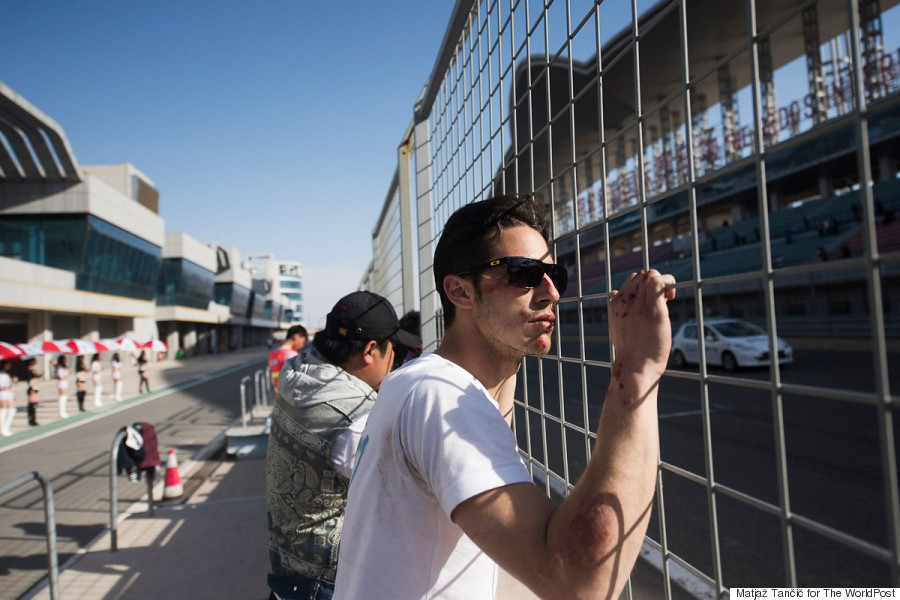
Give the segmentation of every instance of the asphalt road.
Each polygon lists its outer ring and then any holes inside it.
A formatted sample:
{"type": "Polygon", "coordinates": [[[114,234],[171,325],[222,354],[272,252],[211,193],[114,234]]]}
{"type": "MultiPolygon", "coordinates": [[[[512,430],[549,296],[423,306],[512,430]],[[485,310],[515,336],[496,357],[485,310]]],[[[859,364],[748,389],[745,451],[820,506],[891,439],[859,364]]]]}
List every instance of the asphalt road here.
{"type": "MultiPolygon", "coordinates": [[[[225,373],[181,389],[162,393],[154,399],[128,406],[110,414],[98,414],[47,436],[0,453],[0,482],[5,484],[31,471],[39,471],[51,480],[54,498],[59,560],[60,566],[109,527],[110,501],[109,491],[111,447],[119,428],[137,422],[148,422],[155,426],[159,442],[160,457],[164,466],[168,449],[174,448],[181,464],[204,448],[240,416],[240,379],[264,366],[265,350],[259,349],[259,365],[238,367],[210,364],[208,370],[225,373]]],[[[12,599],[20,597],[47,574],[47,563],[42,493],[35,481],[0,498],[0,597],[12,599]]],[[[133,484],[123,477],[118,477],[119,513],[136,501],[146,499],[146,483],[133,484]]],[[[199,470],[193,478],[183,478],[186,496],[202,475],[199,470]]],[[[230,361],[245,364],[255,356],[251,353],[230,361]]],[[[177,376],[184,380],[185,374],[180,372],[177,376]]]]}
{"type": "MultiPolygon", "coordinates": [[[[792,512],[882,548],[888,548],[878,414],[873,406],[812,396],[784,395],[782,409],[786,457],[787,491],[792,512]]],[[[781,506],[772,392],[734,383],[709,384],[711,468],[716,482],[771,505],[781,506]]],[[[541,407],[553,416],[563,412],[574,427],[563,427],[552,419],[542,423],[533,412],[526,423],[521,411],[517,415],[517,432],[521,446],[529,443],[524,432],[529,429],[532,452],[542,461],[546,451],[548,463],[558,475],[567,471],[573,483],[583,470],[590,448],[579,430],[587,422],[594,433],[608,380],[608,368],[587,366],[583,383],[579,364],[526,359],[529,406],[541,407]],[[591,398],[586,408],[581,399],[585,384],[591,398]]],[[[787,584],[781,518],[726,495],[717,493],[714,500],[723,579],[726,587],[782,587],[787,584]]],[[[890,571],[886,563],[795,525],[792,536],[798,586],[890,587],[890,571]]],[[[661,383],[659,404],[661,460],[706,479],[707,471],[699,382],[667,375],[661,383]]],[[[667,548],[712,578],[713,570],[710,500],[705,486],[663,469],[663,499],[667,548]]],[[[795,362],[782,370],[783,382],[859,392],[874,392],[872,354],[859,351],[797,349],[795,362]]],[[[768,382],[768,368],[738,371],[737,377],[754,382],[768,382]]],[[[609,360],[605,344],[591,343],[585,351],[589,360],[609,360]]],[[[656,507],[648,534],[659,542],[660,522],[656,507]]],[[[578,349],[566,344],[562,355],[575,356],[578,349]]],[[[710,367],[710,375],[728,376],[723,370],[710,367]]],[[[892,388],[900,384],[896,375],[891,377],[892,388]]],[[[894,415],[894,430],[900,426],[900,418],[894,415]]],[[[891,354],[889,364],[900,357],[891,354]]]]}

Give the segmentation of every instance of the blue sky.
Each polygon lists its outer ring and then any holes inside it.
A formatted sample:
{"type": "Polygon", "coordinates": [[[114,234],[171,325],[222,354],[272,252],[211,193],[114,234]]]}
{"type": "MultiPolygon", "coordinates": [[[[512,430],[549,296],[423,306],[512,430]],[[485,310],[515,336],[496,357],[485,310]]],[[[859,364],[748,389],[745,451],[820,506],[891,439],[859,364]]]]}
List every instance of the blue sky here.
{"type": "Polygon", "coordinates": [[[412,117],[413,106],[432,69],[454,3],[450,0],[396,0],[389,2],[316,2],[305,0],[154,2],[88,0],[84,1],[4,2],[0,80],[57,122],[65,132],[80,164],[132,163],[152,180],[160,192],[160,211],[168,231],[183,231],[199,240],[236,246],[242,255],[266,253],[305,264],[304,299],[308,326],[324,325],[324,315],[341,295],[355,289],[371,257],[371,234],[396,166],[396,149],[412,117]]]}

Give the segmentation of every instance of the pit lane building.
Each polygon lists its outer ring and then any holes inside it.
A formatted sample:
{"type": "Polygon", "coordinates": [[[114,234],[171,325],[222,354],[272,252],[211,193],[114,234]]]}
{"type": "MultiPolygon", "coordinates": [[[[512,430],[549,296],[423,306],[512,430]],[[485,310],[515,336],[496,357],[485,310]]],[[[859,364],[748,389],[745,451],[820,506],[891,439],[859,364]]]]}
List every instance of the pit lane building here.
{"type": "Polygon", "coordinates": [[[238,249],[199,242],[187,233],[166,231],[164,221],[159,215],[159,194],[152,180],[131,164],[89,166],[78,163],[61,126],[4,84],[0,82],[0,340],[14,343],[50,339],[78,338],[95,339],[129,336],[138,339],[159,338],[166,342],[172,354],[179,350],[188,355],[212,352],[265,343],[276,330],[289,327],[285,309],[289,301],[281,295],[266,298],[264,277],[256,277],[241,263],[238,249]]]}
{"type": "MultiPolygon", "coordinates": [[[[678,2],[655,2],[638,17],[639,44],[635,46],[628,26],[604,42],[599,52],[576,54],[575,47],[517,62],[508,97],[512,143],[493,179],[493,189],[531,189],[554,212],[558,260],[579,276],[567,297],[592,296],[617,287],[628,273],[641,268],[644,260],[681,280],[704,280],[705,313],[765,322],[765,269],[772,264],[778,330],[786,335],[843,335],[869,338],[870,293],[864,283],[868,255],[883,256],[900,250],[900,173],[900,9],[896,0],[860,0],[855,16],[843,0],[823,0],[791,4],[776,0],[753,2],[754,37],[745,3],[686,2],[683,17],[678,2]]],[[[889,338],[900,336],[898,265],[890,258],[880,264],[886,332],[889,338]]],[[[696,318],[693,289],[687,288],[671,309],[676,323],[696,318]]],[[[603,320],[604,310],[588,302],[581,305],[587,321],[603,320]]],[[[576,320],[576,303],[562,303],[563,316],[576,320]]],[[[590,34],[593,22],[581,23],[580,37],[590,34]]]]}

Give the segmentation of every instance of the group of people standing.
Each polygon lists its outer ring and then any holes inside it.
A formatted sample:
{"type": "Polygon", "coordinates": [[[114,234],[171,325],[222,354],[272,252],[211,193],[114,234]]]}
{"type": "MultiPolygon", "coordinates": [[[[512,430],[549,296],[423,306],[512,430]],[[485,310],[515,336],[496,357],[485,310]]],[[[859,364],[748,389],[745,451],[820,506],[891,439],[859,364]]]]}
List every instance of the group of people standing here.
{"type": "MultiPolygon", "coordinates": [[[[89,366],[85,355],[79,355],[74,362],[76,399],[79,412],[86,412],[85,403],[88,391],[89,378],[93,387],[93,405],[100,408],[103,404],[103,363],[100,354],[95,354],[91,357],[89,366]]],[[[0,437],[8,437],[11,433],[11,425],[17,412],[12,386],[18,379],[10,374],[10,363],[5,361],[0,368],[0,437]]],[[[40,385],[44,374],[39,370],[36,357],[27,361],[27,405],[28,425],[37,426],[37,410],[39,405],[40,385]]],[[[52,364],[56,375],[60,418],[68,418],[69,380],[71,373],[65,355],[60,355],[52,364]]],[[[111,395],[113,401],[118,402],[123,399],[122,364],[119,354],[114,353],[110,362],[112,374],[113,388],[111,395]]],[[[136,360],[140,380],[138,393],[151,392],[147,373],[147,358],[143,350],[136,360]]]]}
{"type": "Polygon", "coordinates": [[[439,598],[473,600],[495,598],[499,564],[541,598],[615,598],[620,595],[641,548],[650,517],[658,466],[657,398],[672,341],[667,302],[675,297],[674,278],[652,269],[632,274],[609,297],[609,336],[615,350],[592,457],[576,486],[558,506],[533,481],[511,428],[517,376],[524,357],[547,355],[554,337],[557,304],[569,285],[567,269],[555,263],[549,248],[551,226],[538,203],[523,195],[497,197],[465,205],[448,218],[434,251],[433,272],[443,311],[444,333],[438,348],[421,356],[422,339],[403,328],[389,300],[368,291],[354,292],[338,300],[309,349],[269,367],[279,372],[266,460],[270,600],[417,600],[439,598]]]}

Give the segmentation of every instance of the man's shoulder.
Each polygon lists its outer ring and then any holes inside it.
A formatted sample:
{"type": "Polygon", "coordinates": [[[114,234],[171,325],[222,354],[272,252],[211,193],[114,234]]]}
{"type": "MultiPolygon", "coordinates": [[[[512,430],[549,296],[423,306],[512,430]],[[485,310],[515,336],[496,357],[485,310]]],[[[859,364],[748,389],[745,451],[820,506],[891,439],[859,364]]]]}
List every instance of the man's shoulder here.
{"type": "Polygon", "coordinates": [[[388,375],[382,384],[379,394],[380,399],[386,394],[417,397],[428,396],[437,399],[448,399],[474,393],[480,395],[484,393],[483,388],[471,374],[461,367],[436,354],[428,354],[407,363],[402,367],[388,375]]]}
{"type": "Polygon", "coordinates": [[[297,351],[287,347],[282,347],[277,351],[277,356],[282,360],[287,360],[294,357],[298,355],[297,351]]]}

